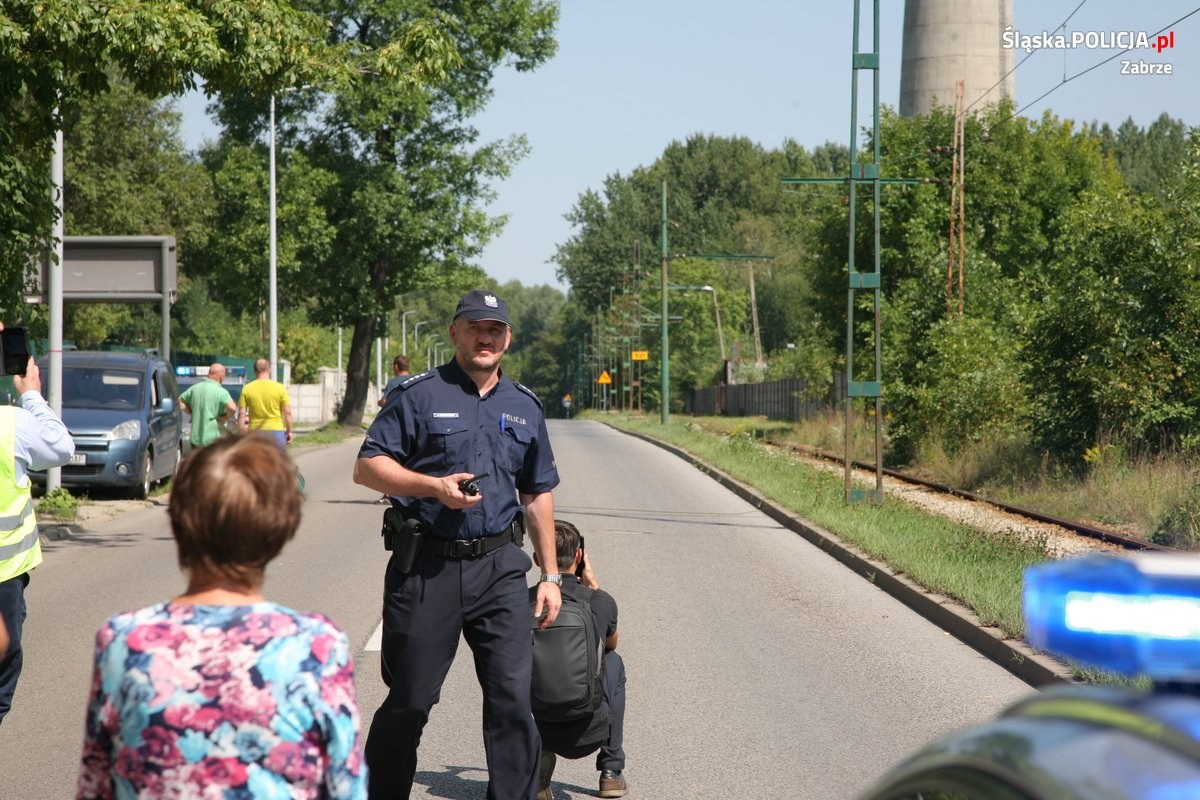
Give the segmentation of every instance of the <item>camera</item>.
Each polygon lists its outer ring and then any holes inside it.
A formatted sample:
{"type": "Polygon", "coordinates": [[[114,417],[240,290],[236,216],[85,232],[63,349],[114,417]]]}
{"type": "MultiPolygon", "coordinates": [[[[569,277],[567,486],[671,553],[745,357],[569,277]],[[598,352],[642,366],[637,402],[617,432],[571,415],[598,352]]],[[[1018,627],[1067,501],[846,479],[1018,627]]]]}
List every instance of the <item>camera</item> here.
{"type": "Polygon", "coordinates": [[[22,376],[26,375],[27,366],[30,356],[25,329],[19,327],[15,328],[6,328],[0,332],[0,375],[13,375],[22,376]]]}
{"type": "Polygon", "coordinates": [[[480,493],[480,488],[478,482],[489,475],[491,473],[482,473],[471,478],[462,480],[458,482],[458,488],[464,495],[475,496],[480,493]]]}

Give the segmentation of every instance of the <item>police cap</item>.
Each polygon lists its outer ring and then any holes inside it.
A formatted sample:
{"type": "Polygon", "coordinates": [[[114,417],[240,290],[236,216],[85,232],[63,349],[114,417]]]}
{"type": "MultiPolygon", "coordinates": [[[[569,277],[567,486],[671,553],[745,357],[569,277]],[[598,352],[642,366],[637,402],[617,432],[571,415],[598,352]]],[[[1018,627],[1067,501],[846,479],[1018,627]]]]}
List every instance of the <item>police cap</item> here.
{"type": "Polygon", "coordinates": [[[474,290],[464,295],[458,304],[453,318],[464,316],[471,321],[498,321],[509,325],[507,304],[493,293],[480,290],[474,290]]]}

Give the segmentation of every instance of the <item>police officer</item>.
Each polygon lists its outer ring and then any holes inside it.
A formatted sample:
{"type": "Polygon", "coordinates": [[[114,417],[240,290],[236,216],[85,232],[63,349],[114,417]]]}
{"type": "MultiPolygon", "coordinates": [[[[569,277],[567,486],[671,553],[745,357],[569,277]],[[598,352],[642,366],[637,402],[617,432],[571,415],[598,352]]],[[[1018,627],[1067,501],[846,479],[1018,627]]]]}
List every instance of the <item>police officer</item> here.
{"type": "Polygon", "coordinates": [[[484,698],[483,727],[489,773],[488,800],[535,800],[541,742],[531,712],[529,692],[532,668],[531,617],[525,577],[532,563],[520,546],[522,529],[527,529],[544,570],[537,588],[534,612],[545,626],[557,616],[561,603],[554,534],[552,490],[559,481],[539,399],[532,392],[502,375],[500,363],[513,337],[505,303],[490,292],[472,291],[461,297],[448,332],[455,356],[448,364],[410,377],[396,388],[369,430],[354,468],[354,481],[391,496],[394,509],[406,520],[401,530],[387,529],[394,549],[386,572],[383,614],[382,673],[390,692],[373,719],[366,746],[372,800],[409,798],[421,733],[453,659],[461,633],[472,650],[484,698]]]}

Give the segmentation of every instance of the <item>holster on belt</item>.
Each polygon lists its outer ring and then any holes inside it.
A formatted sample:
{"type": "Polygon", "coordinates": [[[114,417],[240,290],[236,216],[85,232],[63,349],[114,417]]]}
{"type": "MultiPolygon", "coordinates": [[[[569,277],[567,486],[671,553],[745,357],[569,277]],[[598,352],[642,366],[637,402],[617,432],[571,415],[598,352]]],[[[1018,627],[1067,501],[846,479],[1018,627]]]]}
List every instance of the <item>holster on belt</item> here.
{"type": "Polygon", "coordinates": [[[519,548],[524,547],[525,526],[523,513],[518,513],[514,518],[511,524],[511,534],[513,543],[519,548]]]}
{"type": "Polygon", "coordinates": [[[405,519],[397,508],[389,507],[384,513],[382,531],[385,550],[392,552],[398,569],[405,573],[411,572],[420,553],[425,529],[424,523],[418,519],[405,519]]]}

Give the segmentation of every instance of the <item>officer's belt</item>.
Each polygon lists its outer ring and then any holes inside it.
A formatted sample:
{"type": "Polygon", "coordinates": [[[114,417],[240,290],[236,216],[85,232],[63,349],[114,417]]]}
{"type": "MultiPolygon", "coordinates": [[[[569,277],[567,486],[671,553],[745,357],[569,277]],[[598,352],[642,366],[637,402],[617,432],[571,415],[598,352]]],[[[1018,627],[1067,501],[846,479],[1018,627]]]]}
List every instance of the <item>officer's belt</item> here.
{"type": "Polygon", "coordinates": [[[421,549],[423,553],[448,558],[470,558],[483,555],[511,542],[522,546],[524,530],[523,522],[518,515],[502,533],[471,539],[446,539],[428,536],[422,537],[421,549]]]}

